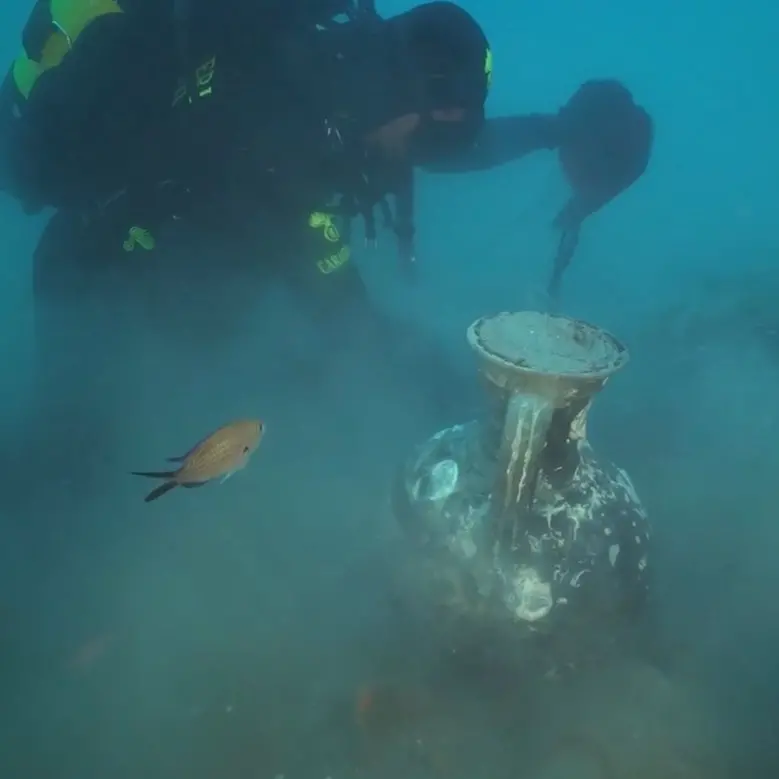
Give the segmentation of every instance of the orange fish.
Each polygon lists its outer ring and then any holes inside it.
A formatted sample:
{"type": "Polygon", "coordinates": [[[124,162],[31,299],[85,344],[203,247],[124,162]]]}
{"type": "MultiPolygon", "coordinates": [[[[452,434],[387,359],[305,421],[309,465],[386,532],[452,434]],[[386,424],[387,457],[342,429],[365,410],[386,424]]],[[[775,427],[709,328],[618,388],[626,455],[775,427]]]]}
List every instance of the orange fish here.
{"type": "Polygon", "coordinates": [[[176,471],[144,472],[131,472],[135,475],[168,480],[145,497],[145,502],[152,502],[177,486],[188,488],[201,486],[215,479],[221,478],[222,483],[234,473],[245,467],[250,456],[258,447],[264,431],[264,424],[258,420],[241,420],[223,426],[198,443],[188,452],[182,456],[169,458],[170,462],[182,463],[176,471]]]}

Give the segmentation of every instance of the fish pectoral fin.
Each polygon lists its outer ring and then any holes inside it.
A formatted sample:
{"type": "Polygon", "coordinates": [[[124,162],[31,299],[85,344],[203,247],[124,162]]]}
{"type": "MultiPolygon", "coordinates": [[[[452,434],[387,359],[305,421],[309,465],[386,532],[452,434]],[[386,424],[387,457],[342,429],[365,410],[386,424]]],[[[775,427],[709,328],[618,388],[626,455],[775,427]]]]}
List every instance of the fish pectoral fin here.
{"type": "Polygon", "coordinates": [[[161,471],[159,472],[131,472],[131,475],[141,476],[143,477],[150,478],[169,479],[175,476],[175,471],[161,471]]]}
{"type": "Polygon", "coordinates": [[[193,482],[181,484],[182,487],[189,489],[200,487],[201,487],[208,483],[209,482],[203,481],[201,482],[193,482]]]}
{"type": "Polygon", "coordinates": [[[230,471],[223,475],[223,476],[220,481],[220,484],[224,484],[233,474],[236,471],[230,471]]]}

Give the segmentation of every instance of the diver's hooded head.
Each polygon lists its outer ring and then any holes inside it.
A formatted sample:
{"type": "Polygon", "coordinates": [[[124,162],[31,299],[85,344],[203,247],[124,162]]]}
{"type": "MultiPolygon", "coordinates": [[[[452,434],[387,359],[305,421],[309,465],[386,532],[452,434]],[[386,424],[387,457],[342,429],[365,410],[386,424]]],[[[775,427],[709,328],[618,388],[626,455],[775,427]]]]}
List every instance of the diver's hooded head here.
{"type": "Polygon", "coordinates": [[[420,116],[420,124],[412,136],[411,152],[421,162],[466,148],[474,142],[484,120],[484,110],[491,74],[491,54],[486,36],[473,17],[454,3],[438,1],[422,4],[387,21],[407,64],[410,94],[420,116]]]}
{"type": "Polygon", "coordinates": [[[412,154],[414,162],[422,163],[469,146],[474,142],[482,125],[491,69],[489,44],[481,28],[471,15],[453,3],[438,1],[423,4],[392,18],[348,25],[336,35],[340,76],[333,85],[332,99],[339,108],[335,113],[352,132],[388,151],[412,154]]]}

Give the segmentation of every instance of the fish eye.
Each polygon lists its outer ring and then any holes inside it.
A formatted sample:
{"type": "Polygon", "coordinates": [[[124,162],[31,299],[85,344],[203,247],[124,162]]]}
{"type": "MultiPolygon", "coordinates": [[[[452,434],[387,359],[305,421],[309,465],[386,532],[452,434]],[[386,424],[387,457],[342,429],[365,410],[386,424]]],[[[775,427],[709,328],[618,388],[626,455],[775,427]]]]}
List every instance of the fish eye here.
{"type": "Polygon", "coordinates": [[[248,446],[244,446],[243,451],[243,453],[247,453],[249,452],[249,448],[248,446]]]}

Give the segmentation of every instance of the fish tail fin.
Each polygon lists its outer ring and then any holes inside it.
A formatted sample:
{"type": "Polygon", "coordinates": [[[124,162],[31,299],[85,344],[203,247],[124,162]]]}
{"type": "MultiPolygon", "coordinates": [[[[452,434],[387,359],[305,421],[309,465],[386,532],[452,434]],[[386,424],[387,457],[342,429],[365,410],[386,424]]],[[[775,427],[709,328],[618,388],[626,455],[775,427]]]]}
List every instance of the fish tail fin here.
{"type": "Polygon", "coordinates": [[[158,472],[130,472],[134,475],[150,478],[166,479],[165,483],[154,489],[145,497],[144,501],[148,503],[157,499],[178,485],[175,479],[175,471],[162,471],[158,472]]]}
{"type": "Polygon", "coordinates": [[[171,480],[164,483],[153,490],[144,498],[144,502],[148,503],[154,501],[174,488],[178,486],[178,482],[171,480]]]}

